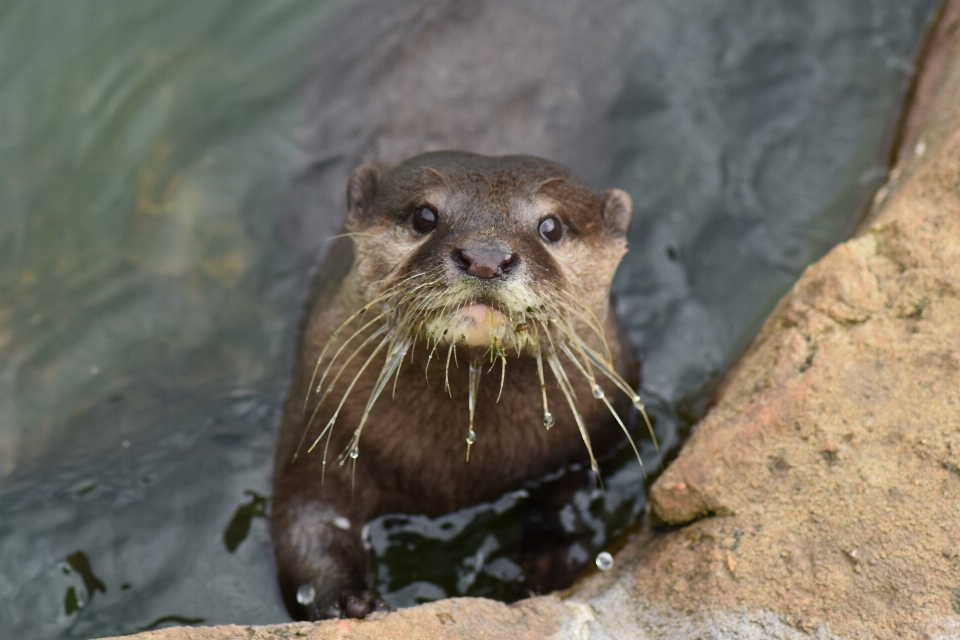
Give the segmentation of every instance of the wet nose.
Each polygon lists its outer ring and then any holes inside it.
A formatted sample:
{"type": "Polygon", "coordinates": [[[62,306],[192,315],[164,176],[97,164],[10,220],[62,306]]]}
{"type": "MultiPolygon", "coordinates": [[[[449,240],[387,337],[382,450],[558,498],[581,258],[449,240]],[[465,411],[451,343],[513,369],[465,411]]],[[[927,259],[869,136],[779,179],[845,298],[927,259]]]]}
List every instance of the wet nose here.
{"type": "Polygon", "coordinates": [[[453,259],[460,269],[468,275],[482,279],[493,279],[507,275],[515,269],[519,262],[519,255],[510,252],[508,248],[499,246],[477,246],[475,247],[464,247],[453,250],[453,259]]]}

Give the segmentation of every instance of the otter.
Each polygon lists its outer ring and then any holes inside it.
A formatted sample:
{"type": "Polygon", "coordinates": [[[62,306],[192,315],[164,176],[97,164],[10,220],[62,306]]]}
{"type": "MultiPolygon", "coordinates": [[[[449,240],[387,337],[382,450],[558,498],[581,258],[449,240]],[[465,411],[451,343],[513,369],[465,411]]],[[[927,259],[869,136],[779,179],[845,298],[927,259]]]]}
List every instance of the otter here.
{"type": "Polygon", "coordinates": [[[632,405],[643,410],[635,390],[640,369],[620,335],[611,307],[609,286],[625,250],[633,210],[630,196],[617,188],[596,192],[560,163],[523,155],[493,157],[452,151],[421,154],[388,169],[372,165],[359,166],[348,179],[346,224],[316,276],[305,315],[293,380],[284,411],[276,459],[271,524],[281,591],[290,613],[297,618],[361,617],[387,606],[368,588],[368,556],[360,536],[363,525],[380,514],[403,512],[435,516],[496,498],[531,479],[579,462],[597,471],[596,460],[630,440],[625,422],[632,405]]]}

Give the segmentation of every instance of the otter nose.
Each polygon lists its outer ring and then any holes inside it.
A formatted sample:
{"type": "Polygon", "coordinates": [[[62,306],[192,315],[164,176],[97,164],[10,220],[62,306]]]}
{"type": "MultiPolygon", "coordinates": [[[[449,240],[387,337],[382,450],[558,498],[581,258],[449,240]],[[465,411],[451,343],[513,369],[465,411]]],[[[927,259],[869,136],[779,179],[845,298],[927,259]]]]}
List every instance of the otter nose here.
{"type": "Polygon", "coordinates": [[[455,249],[453,253],[453,259],[460,269],[468,275],[482,279],[491,279],[504,276],[513,271],[519,262],[519,256],[505,247],[499,246],[476,246],[455,249]]]}

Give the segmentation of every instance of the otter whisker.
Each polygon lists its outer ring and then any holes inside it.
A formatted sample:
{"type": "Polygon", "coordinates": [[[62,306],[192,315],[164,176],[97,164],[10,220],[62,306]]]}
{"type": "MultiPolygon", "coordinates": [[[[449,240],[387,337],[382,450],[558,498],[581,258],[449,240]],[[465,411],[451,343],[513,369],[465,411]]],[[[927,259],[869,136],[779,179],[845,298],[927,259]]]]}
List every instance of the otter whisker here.
{"type": "Polygon", "coordinates": [[[372,410],[374,404],[377,400],[394,372],[399,369],[400,364],[411,345],[412,341],[407,339],[393,345],[371,393],[353,437],[345,452],[341,457],[341,462],[349,452],[350,457],[356,459],[358,451],[359,438],[372,410]]]}
{"type": "MultiPolygon", "coordinates": [[[[352,390],[370,363],[375,357],[389,342],[393,337],[393,333],[387,333],[360,368],[344,393],[337,408],[327,424],[308,449],[308,453],[314,449],[324,434],[328,432],[332,433],[332,428],[335,423],[337,418],[352,390]]],[[[326,455],[324,455],[323,464],[326,465],[326,455]]]]}
{"type": "Polygon", "coordinates": [[[567,292],[563,291],[558,291],[559,295],[569,304],[564,308],[566,312],[571,314],[588,328],[598,339],[602,347],[604,354],[608,360],[612,359],[610,349],[602,325],[592,309],[585,305],[581,300],[567,292]]]}
{"type": "Polygon", "coordinates": [[[476,434],[474,430],[474,418],[482,368],[479,363],[472,360],[469,364],[469,371],[468,375],[469,379],[468,405],[469,413],[469,426],[466,438],[467,446],[466,457],[466,461],[469,462],[472,444],[476,441],[476,434]]]}
{"type": "Polygon", "coordinates": [[[359,353],[373,340],[388,330],[388,326],[384,325],[375,331],[356,348],[342,365],[330,385],[318,401],[308,421],[303,430],[303,433],[292,458],[291,463],[296,460],[309,431],[325,399],[334,388],[344,370],[355,357],[359,353]]]}
{"type": "Polygon", "coordinates": [[[560,348],[575,365],[589,382],[591,387],[591,391],[595,394],[597,388],[599,388],[593,373],[589,368],[589,361],[583,352],[582,348],[578,347],[585,362],[580,360],[571,350],[568,342],[564,342],[560,344],[560,348]]]}
{"type": "MultiPolygon", "coordinates": [[[[659,445],[652,424],[639,396],[623,379],[616,371],[609,357],[605,358],[599,354],[578,335],[573,330],[569,323],[555,322],[554,323],[560,331],[566,335],[571,342],[577,346],[579,352],[592,363],[626,395],[643,418],[656,450],[659,455],[659,445]]],[[[597,386],[592,373],[588,373],[586,368],[581,368],[591,382],[592,386],[597,386]]],[[[577,363],[579,361],[568,354],[577,363]]]]}
{"type": "Polygon", "coordinates": [[[355,318],[364,313],[372,306],[393,295],[399,288],[403,284],[411,280],[427,274],[429,272],[420,272],[407,277],[393,285],[371,301],[352,314],[331,334],[319,356],[311,378],[301,415],[305,415],[306,409],[319,367],[327,351],[345,327],[351,323],[355,318]]]}
{"type": "Polygon", "coordinates": [[[590,381],[592,393],[595,398],[601,400],[622,430],[634,452],[643,473],[646,477],[645,467],[637,447],[633,438],[619,415],[614,409],[603,390],[597,383],[593,375],[589,370],[589,363],[586,368],[571,351],[567,344],[562,344],[561,348],[564,353],[575,365],[586,378],[590,381]]]}
{"type": "Polygon", "coordinates": [[[592,470],[596,481],[602,486],[598,465],[592,449],[591,441],[578,405],[575,393],[572,388],[561,363],[557,357],[556,352],[551,348],[547,354],[547,361],[572,412],[579,431],[588,453],[592,470]]]}
{"type": "MultiPolygon", "coordinates": [[[[428,349],[432,338],[434,345],[430,348],[424,368],[425,378],[429,386],[429,366],[443,338],[447,335],[449,328],[445,328],[439,337],[430,332],[425,332],[428,349]]],[[[415,309],[416,312],[423,313],[429,304],[436,298],[443,297],[445,291],[435,291],[427,295],[415,309]]],[[[438,313],[439,317],[443,317],[450,305],[449,298],[441,308],[438,313]]],[[[426,325],[422,324],[421,329],[426,325]]]]}
{"type": "Polygon", "coordinates": [[[434,339],[433,347],[429,350],[428,357],[424,369],[425,379],[429,387],[429,366],[433,358],[436,353],[441,340],[447,333],[449,329],[445,329],[439,338],[434,339]]]}
{"type": "Polygon", "coordinates": [[[504,386],[505,378],[506,356],[500,353],[501,369],[501,374],[500,385],[498,395],[496,399],[496,403],[498,403],[502,395],[504,386]]]}
{"type": "Polygon", "coordinates": [[[442,297],[444,291],[428,291],[423,297],[409,304],[405,318],[422,317],[425,313],[427,308],[437,299],[442,297]]]}
{"type": "Polygon", "coordinates": [[[307,430],[310,427],[322,404],[329,394],[335,389],[340,377],[355,357],[362,352],[364,348],[374,340],[386,333],[386,335],[367,359],[348,387],[337,409],[327,424],[308,449],[308,453],[312,452],[319,440],[333,425],[346,397],[352,389],[359,376],[379,350],[391,339],[392,335],[388,333],[389,327],[385,325],[380,327],[358,346],[341,366],[333,380],[318,402],[311,417],[311,421],[307,426],[307,430]]]}
{"type": "Polygon", "coordinates": [[[341,354],[352,341],[376,323],[396,310],[396,306],[382,312],[361,326],[340,345],[327,364],[325,369],[315,390],[308,389],[308,399],[310,394],[314,392],[318,393],[324,388],[323,385],[331,369],[339,358],[341,354]]]}
{"type": "Polygon", "coordinates": [[[443,184],[449,187],[449,183],[444,175],[438,171],[430,167],[423,167],[423,169],[439,177],[443,184]]]}
{"type": "MultiPolygon", "coordinates": [[[[561,309],[555,303],[550,302],[548,307],[554,322],[569,337],[576,333],[571,317],[584,325],[596,337],[602,348],[605,355],[610,359],[610,354],[605,334],[591,310],[589,317],[579,312],[572,304],[568,304],[561,309]]],[[[570,302],[577,304],[582,304],[577,301],[571,300],[570,302]]]]}
{"type": "Polygon", "coordinates": [[[332,236],[326,239],[327,242],[331,242],[337,239],[349,237],[377,237],[382,235],[382,233],[364,232],[342,232],[342,233],[332,236]]]}
{"type": "Polygon", "coordinates": [[[653,427],[640,397],[617,373],[612,366],[603,361],[595,352],[578,337],[582,348],[593,364],[624,393],[627,395],[633,405],[639,412],[642,416],[644,420],[658,455],[660,454],[659,445],[653,427]]]}
{"type": "MultiPolygon", "coordinates": [[[[342,343],[333,356],[324,371],[316,390],[317,393],[322,389],[323,383],[331,368],[345,348],[357,337],[378,321],[393,313],[402,306],[402,301],[388,308],[363,325],[358,329],[342,343]]],[[[421,287],[428,286],[438,281],[420,283],[414,290],[421,287]]],[[[365,311],[372,305],[366,305],[362,310],[365,311]]],[[[312,390],[308,389],[308,397],[312,390]]],[[[322,360],[323,354],[320,355],[322,360]]],[[[320,361],[318,359],[318,367],[320,361]]]]}
{"type": "Polygon", "coordinates": [[[416,335],[408,331],[405,324],[398,324],[394,330],[394,340],[391,344],[385,362],[391,358],[390,354],[395,352],[394,350],[397,343],[397,338],[403,336],[407,344],[396,365],[387,376],[387,382],[392,375],[394,378],[391,394],[392,399],[396,397],[396,390],[403,361],[406,356],[410,354],[412,359],[412,354],[416,344],[416,335]]]}
{"type": "MultiPolygon", "coordinates": [[[[462,298],[458,303],[452,315],[456,316],[464,308],[465,302],[462,298]]],[[[451,341],[455,343],[458,339],[457,336],[451,336],[451,341]]],[[[458,368],[458,364],[456,361],[456,352],[454,352],[455,363],[458,368]]],[[[463,339],[462,334],[459,338],[462,341],[463,339]]]]}
{"type": "MultiPolygon", "coordinates": [[[[415,321],[416,311],[409,311],[399,318],[401,319],[397,322],[396,335],[408,335],[412,336],[409,347],[409,351],[406,350],[395,370],[392,396],[395,397],[396,388],[398,383],[400,371],[404,357],[408,353],[412,356],[416,344],[419,331],[411,328],[415,321]]],[[[428,355],[427,367],[436,347],[436,342],[433,349],[428,355]]],[[[429,337],[427,337],[427,344],[429,347],[429,337]]],[[[425,367],[425,376],[428,373],[425,367]]]]}
{"type": "MultiPolygon", "coordinates": [[[[328,386],[323,389],[323,393],[317,403],[311,421],[328,395],[336,388],[336,385],[343,373],[356,356],[361,353],[366,346],[375,339],[391,329],[388,325],[384,324],[377,328],[354,349],[343,363],[342,363],[328,386]]],[[[332,360],[330,366],[336,363],[336,360],[332,360]]],[[[320,389],[318,384],[318,390],[320,389]]]]}
{"type": "MultiPolygon", "coordinates": [[[[394,381],[392,389],[391,397],[394,398],[396,397],[396,390],[400,372],[401,366],[402,368],[403,357],[401,357],[401,361],[396,368],[396,371],[394,375],[394,381]]],[[[415,344],[415,339],[411,348],[412,349],[415,344]]],[[[406,354],[404,352],[404,357],[406,354]]]]}
{"type": "MultiPolygon", "coordinates": [[[[584,341],[574,329],[570,321],[557,314],[551,319],[551,323],[566,337],[569,343],[574,345],[583,357],[585,366],[587,360],[593,361],[608,376],[613,375],[612,381],[633,401],[639,401],[639,398],[626,382],[617,374],[609,356],[605,357],[598,353],[584,341]]],[[[593,383],[595,383],[592,373],[587,372],[588,379],[593,383]]]]}
{"type": "Polygon", "coordinates": [[[447,358],[446,357],[445,376],[445,389],[448,394],[448,396],[452,398],[452,394],[449,382],[449,368],[451,356],[455,351],[455,342],[451,341],[449,344],[447,358]]]}
{"type": "Polygon", "coordinates": [[[555,419],[548,409],[548,405],[545,379],[542,360],[541,349],[537,348],[536,355],[537,369],[542,397],[543,407],[543,421],[544,427],[548,430],[554,425],[555,419]]]}
{"type": "MultiPolygon", "coordinates": [[[[399,305],[392,307],[385,310],[363,325],[347,338],[339,347],[327,365],[315,390],[313,385],[315,381],[318,370],[328,349],[333,343],[334,338],[339,337],[339,333],[347,326],[349,320],[341,325],[327,343],[317,361],[317,364],[312,375],[305,400],[304,412],[310,396],[314,392],[319,393],[323,388],[323,384],[331,368],[345,348],[357,337],[377,322],[395,311],[399,305]]],[[[353,318],[357,317],[359,314],[364,313],[369,309],[370,305],[365,305],[358,313],[354,314],[353,318]]]]}

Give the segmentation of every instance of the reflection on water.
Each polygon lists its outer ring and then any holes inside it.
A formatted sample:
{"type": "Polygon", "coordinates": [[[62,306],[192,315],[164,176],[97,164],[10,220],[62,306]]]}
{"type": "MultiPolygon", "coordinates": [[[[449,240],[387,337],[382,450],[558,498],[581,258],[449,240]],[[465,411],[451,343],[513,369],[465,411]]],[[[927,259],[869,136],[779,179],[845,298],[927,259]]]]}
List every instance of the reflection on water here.
{"type": "MultiPolygon", "coordinates": [[[[332,4],[315,0],[137,0],[7,0],[0,16],[0,638],[66,638],[118,634],[171,623],[265,623],[287,619],[275,589],[263,504],[299,310],[290,259],[280,237],[278,216],[296,148],[292,134],[299,119],[297,86],[313,39],[332,4]]],[[[611,184],[628,189],[638,206],[629,255],[615,282],[621,312],[645,360],[645,385],[665,448],[678,444],[678,428],[702,407],[703,391],[745,345],[763,317],[803,268],[849,231],[885,171],[887,144],[925,23],[937,2],[880,0],[642,2],[642,16],[625,63],[626,83],[610,118],[614,133],[611,184]]],[[[549,516],[524,510],[538,485],[468,513],[431,521],[413,516],[382,519],[368,528],[379,586],[399,603],[462,593],[508,596],[516,575],[515,516],[552,518],[591,546],[580,548],[586,561],[644,509],[643,477],[628,456],[610,470],[603,495],[577,489],[568,505],[549,516]]]]}
{"type": "MultiPolygon", "coordinates": [[[[529,483],[524,489],[506,495],[491,505],[482,505],[433,519],[424,516],[390,515],[373,520],[363,532],[375,561],[374,583],[378,592],[392,607],[402,607],[447,597],[481,596],[511,601],[529,596],[528,586],[522,582],[524,563],[539,561],[545,556],[572,568],[578,573],[593,565],[597,553],[634,523],[646,507],[645,477],[631,449],[625,448],[603,466],[603,488],[595,487],[589,467],[574,466],[544,480],[529,483]]],[[[648,440],[641,445],[644,463],[655,471],[657,453],[648,440]]]]}
{"type": "Polygon", "coordinates": [[[268,498],[250,490],[243,492],[250,497],[249,501],[238,507],[224,532],[223,537],[224,544],[228,551],[233,553],[248,536],[254,519],[267,517],[268,498]]]}

